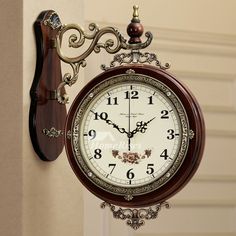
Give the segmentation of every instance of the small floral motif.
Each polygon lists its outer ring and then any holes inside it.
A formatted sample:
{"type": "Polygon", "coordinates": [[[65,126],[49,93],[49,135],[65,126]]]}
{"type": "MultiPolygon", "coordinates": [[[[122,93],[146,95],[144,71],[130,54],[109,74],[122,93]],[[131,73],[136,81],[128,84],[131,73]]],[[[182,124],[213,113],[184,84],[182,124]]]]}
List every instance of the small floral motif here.
{"type": "Polygon", "coordinates": [[[50,130],[45,128],[42,130],[43,134],[50,138],[57,138],[62,135],[63,135],[63,131],[61,130],[57,130],[57,129],[53,127],[51,128],[50,129],[50,130]]]}
{"type": "Polygon", "coordinates": [[[150,157],[151,155],[151,150],[145,150],[145,155],[142,156],[142,159],[146,158],[145,157],[145,156],[150,157]]]}
{"type": "Polygon", "coordinates": [[[122,162],[127,163],[136,164],[140,164],[138,163],[142,160],[141,159],[149,158],[151,155],[151,150],[146,150],[145,149],[144,154],[140,154],[136,152],[123,152],[122,155],[120,155],[118,150],[112,150],[112,154],[114,157],[122,160],[122,162]]]}
{"type": "Polygon", "coordinates": [[[117,155],[119,159],[118,153],[120,152],[117,150],[112,150],[112,155],[115,157],[117,157],[117,155]]]}
{"type": "Polygon", "coordinates": [[[125,195],[124,198],[125,200],[130,201],[134,198],[132,195],[128,194],[129,195],[125,195]]]}
{"type": "Polygon", "coordinates": [[[123,161],[124,163],[128,162],[134,164],[138,164],[139,162],[139,158],[140,160],[138,153],[136,152],[132,153],[132,152],[127,153],[125,151],[123,154],[123,161]]]}
{"type": "Polygon", "coordinates": [[[189,139],[193,139],[195,135],[194,131],[192,130],[190,130],[189,133],[189,139]]]}
{"type": "Polygon", "coordinates": [[[125,72],[128,74],[135,74],[135,71],[131,69],[130,69],[125,72]]]}

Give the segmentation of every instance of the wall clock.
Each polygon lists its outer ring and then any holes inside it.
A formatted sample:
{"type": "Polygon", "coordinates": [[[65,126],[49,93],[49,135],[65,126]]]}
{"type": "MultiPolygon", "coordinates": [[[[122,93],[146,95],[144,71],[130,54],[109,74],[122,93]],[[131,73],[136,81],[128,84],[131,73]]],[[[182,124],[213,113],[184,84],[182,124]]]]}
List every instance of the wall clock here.
{"type": "MultiPolygon", "coordinates": [[[[116,218],[125,219],[132,228],[136,229],[144,224],[144,219],[152,219],[157,217],[159,209],[163,206],[169,207],[165,201],[182,189],[190,180],[199,166],[203,153],[205,138],[205,133],[203,116],[197,101],[185,85],[167,71],[169,64],[162,66],[155,54],[139,51],[151,44],[152,36],[150,32],[146,33],[147,41],[142,43],[140,38],[143,32],[143,28],[138,17],[138,7],[134,6],[133,18],[127,29],[130,39],[128,43],[116,29],[109,27],[99,30],[95,24],[90,24],[91,35],[85,34],[81,28],[74,24],[62,26],[56,13],[52,11],[43,14],[43,25],[40,17],[40,27],[49,27],[57,33],[50,34],[57,37],[50,41],[53,53],[58,55],[57,62],[59,58],[72,66],[73,74],[65,74],[56,90],[50,92],[51,96],[45,103],[56,102],[56,110],[59,103],[63,106],[69,100],[65,93],[64,86],[74,84],[77,79],[80,66],[86,66],[85,58],[93,51],[99,52],[102,47],[109,53],[115,53],[122,49],[130,49],[129,53],[116,54],[110,66],[102,66],[103,72],[90,81],[77,96],[72,104],[67,116],[64,130],[59,132],[54,126],[50,129],[40,128],[49,140],[60,138],[64,135],[66,151],[71,167],[78,178],[88,190],[104,201],[102,207],[109,206],[116,218]],[[71,29],[76,30],[81,34],[79,38],[73,34],[69,39],[69,46],[75,48],[80,47],[86,39],[93,40],[88,50],[79,57],[71,58],[63,56],[61,49],[61,42],[64,33],[71,29]],[[115,47],[113,41],[108,40],[103,44],[97,42],[105,33],[112,33],[118,39],[115,47]],[[127,208],[120,208],[116,209],[116,205],[127,208]]],[[[37,136],[34,131],[38,123],[31,119],[31,137],[37,136]]],[[[47,159],[45,154],[42,159],[47,159]]],[[[31,112],[31,118],[35,114],[31,112]]]]}
{"type": "Polygon", "coordinates": [[[203,136],[203,120],[196,100],[185,87],[172,76],[164,71],[151,66],[143,65],[126,65],[108,70],[88,83],[74,101],[69,113],[66,125],[66,149],[71,166],[78,177],[89,190],[105,201],[123,206],[136,207],[150,205],[164,201],[182,188],[189,180],[195,172],[201,160],[203,136]]]}

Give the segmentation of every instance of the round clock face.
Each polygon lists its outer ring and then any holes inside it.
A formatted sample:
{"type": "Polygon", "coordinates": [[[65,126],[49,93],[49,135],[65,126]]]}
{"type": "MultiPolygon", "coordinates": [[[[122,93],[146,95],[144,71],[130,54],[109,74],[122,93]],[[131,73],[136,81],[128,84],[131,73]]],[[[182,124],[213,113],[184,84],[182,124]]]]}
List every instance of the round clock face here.
{"type": "Polygon", "coordinates": [[[102,79],[97,77],[89,86],[87,86],[76,101],[72,106],[67,123],[67,150],[69,155],[69,159],[75,172],[85,185],[89,189],[100,197],[109,201],[106,196],[111,196],[111,199],[118,197],[130,204],[136,205],[135,200],[146,196],[151,195],[165,187],[176,175],[185,161],[189,148],[189,144],[194,133],[190,128],[189,119],[186,109],[178,96],[172,88],[154,77],[146,73],[139,73],[136,68],[123,68],[122,72],[109,74],[102,79]]]}
{"type": "Polygon", "coordinates": [[[81,155],[89,168],[89,175],[94,174],[102,180],[113,185],[123,187],[137,187],[149,184],[166,174],[166,182],[177,169],[178,165],[172,166],[176,161],[180,164],[185,152],[187,145],[183,150],[182,145],[183,141],[187,144],[187,140],[183,134],[187,132],[187,118],[183,109],[171,90],[161,91],[165,87],[148,76],[138,75],[134,81],[130,75],[120,75],[109,78],[110,85],[104,88],[100,84],[100,91],[93,92],[89,93],[90,101],[86,106],[86,111],[81,118],[77,111],[75,118],[76,122],[73,132],[79,130],[79,135],[74,140],[74,144],[78,161],[81,155]],[[179,154],[181,149],[181,157],[179,154]],[[179,110],[175,107],[178,106],[179,110]]]}

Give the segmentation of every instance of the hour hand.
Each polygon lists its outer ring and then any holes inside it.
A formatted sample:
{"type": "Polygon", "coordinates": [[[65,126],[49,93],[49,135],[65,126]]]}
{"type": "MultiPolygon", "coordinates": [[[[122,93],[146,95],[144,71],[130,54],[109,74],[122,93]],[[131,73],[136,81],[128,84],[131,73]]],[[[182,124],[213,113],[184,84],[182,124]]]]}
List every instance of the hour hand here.
{"type": "Polygon", "coordinates": [[[112,127],[116,129],[121,133],[126,133],[128,136],[128,132],[123,128],[120,128],[119,126],[114,123],[109,123],[114,126],[112,127]]]}
{"type": "Polygon", "coordinates": [[[103,112],[99,114],[98,112],[94,112],[92,111],[95,115],[96,119],[97,118],[99,117],[102,121],[103,119],[107,124],[112,126],[112,127],[116,129],[121,133],[126,133],[128,135],[129,133],[123,128],[121,128],[116,124],[109,119],[107,113],[103,113],[103,112]]]}

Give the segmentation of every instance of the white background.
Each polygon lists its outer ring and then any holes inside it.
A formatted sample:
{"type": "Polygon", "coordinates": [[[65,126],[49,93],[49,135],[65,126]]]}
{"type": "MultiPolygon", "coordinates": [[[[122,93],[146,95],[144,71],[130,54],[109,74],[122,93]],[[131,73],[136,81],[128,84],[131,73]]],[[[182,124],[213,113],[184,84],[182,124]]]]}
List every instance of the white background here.
{"type": "MultiPolygon", "coordinates": [[[[236,85],[236,17],[235,13],[236,5],[235,0],[163,0],[135,1],[127,0],[113,1],[103,0],[99,1],[85,0],[59,1],[47,0],[36,1],[30,0],[8,1],[0,0],[1,34],[0,38],[1,58],[1,84],[0,88],[1,100],[0,115],[1,119],[0,158],[0,235],[7,236],[83,236],[119,236],[235,236],[236,202],[235,146],[236,142],[236,99],[235,95],[236,85]],[[140,17],[146,30],[153,31],[154,41],[149,51],[156,51],[161,62],[170,62],[172,66],[169,71],[179,77],[193,92],[202,106],[206,122],[207,138],[203,160],[197,174],[186,188],[170,200],[173,208],[161,211],[158,219],[149,223],[139,231],[130,230],[124,223],[113,219],[110,213],[99,209],[100,201],[93,196],[80,184],[70,168],[64,152],[56,162],[45,163],[37,159],[30,142],[28,127],[28,115],[30,102],[29,91],[35,70],[35,45],[32,27],[34,21],[42,10],[53,9],[57,11],[63,23],[78,22],[84,26],[91,22],[98,22],[100,26],[113,25],[125,33],[126,26],[131,17],[133,4],[140,4],[140,17]]],[[[88,58],[88,66],[81,70],[80,81],[72,88],[67,90],[72,100],[81,87],[100,71],[99,67],[102,62],[111,60],[112,56],[108,57],[104,54],[94,55],[88,58]]]]}

